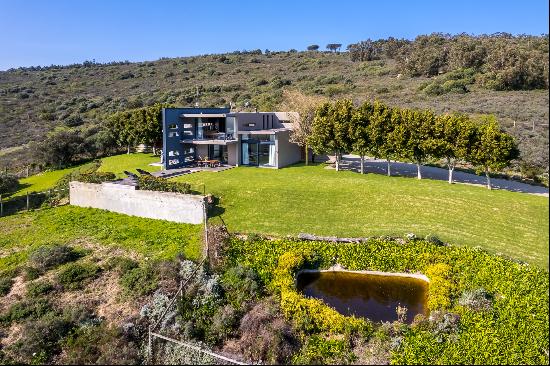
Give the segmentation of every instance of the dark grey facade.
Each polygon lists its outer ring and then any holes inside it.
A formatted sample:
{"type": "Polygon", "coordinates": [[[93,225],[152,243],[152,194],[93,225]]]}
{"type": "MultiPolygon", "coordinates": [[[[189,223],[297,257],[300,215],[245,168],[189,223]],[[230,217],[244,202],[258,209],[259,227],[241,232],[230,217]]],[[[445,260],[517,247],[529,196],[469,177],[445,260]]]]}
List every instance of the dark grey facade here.
{"type": "Polygon", "coordinates": [[[182,168],[197,160],[210,159],[216,159],[227,165],[279,168],[298,162],[301,156],[301,150],[297,145],[289,142],[290,126],[287,113],[281,112],[232,112],[226,108],[164,108],[163,113],[163,143],[164,169],[182,168]]]}

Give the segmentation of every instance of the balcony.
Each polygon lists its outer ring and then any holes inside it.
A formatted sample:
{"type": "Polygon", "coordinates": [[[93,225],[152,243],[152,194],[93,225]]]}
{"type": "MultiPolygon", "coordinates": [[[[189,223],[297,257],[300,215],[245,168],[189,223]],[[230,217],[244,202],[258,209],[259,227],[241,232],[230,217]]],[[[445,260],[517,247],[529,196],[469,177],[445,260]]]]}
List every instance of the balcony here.
{"type": "Polygon", "coordinates": [[[204,131],[203,138],[193,139],[181,140],[181,143],[194,144],[198,145],[201,144],[226,145],[232,143],[236,143],[237,139],[235,135],[231,133],[208,131],[204,131]]]}

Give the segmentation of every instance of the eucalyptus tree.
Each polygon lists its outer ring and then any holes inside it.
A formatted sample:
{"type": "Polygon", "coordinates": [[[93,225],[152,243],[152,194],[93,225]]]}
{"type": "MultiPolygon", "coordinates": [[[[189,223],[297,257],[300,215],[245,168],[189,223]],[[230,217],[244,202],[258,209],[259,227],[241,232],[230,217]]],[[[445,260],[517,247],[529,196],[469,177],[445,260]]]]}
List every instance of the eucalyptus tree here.
{"type": "Polygon", "coordinates": [[[471,163],[477,167],[478,172],[484,171],[487,179],[487,188],[492,189],[490,177],[490,172],[499,171],[510,165],[511,161],[519,157],[519,152],[516,142],[512,136],[502,131],[496,119],[493,115],[482,117],[481,124],[477,127],[473,147],[469,153],[469,159],[471,163]]]}
{"type": "Polygon", "coordinates": [[[438,115],[435,119],[433,129],[433,137],[428,140],[429,148],[433,157],[445,159],[449,171],[448,178],[448,183],[453,184],[453,173],[457,163],[461,161],[465,162],[468,158],[468,153],[472,150],[475,140],[475,135],[476,129],[473,123],[466,115],[455,113],[451,114],[438,115]]]}
{"type": "Polygon", "coordinates": [[[387,163],[387,175],[391,176],[391,160],[396,158],[397,148],[395,140],[392,136],[400,118],[395,108],[393,109],[381,102],[375,101],[372,107],[372,113],[370,117],[370,122],[368,126],[368,132],[370,144],[371,145],[370,150],[374,157],[386,159],[387,163]]]}

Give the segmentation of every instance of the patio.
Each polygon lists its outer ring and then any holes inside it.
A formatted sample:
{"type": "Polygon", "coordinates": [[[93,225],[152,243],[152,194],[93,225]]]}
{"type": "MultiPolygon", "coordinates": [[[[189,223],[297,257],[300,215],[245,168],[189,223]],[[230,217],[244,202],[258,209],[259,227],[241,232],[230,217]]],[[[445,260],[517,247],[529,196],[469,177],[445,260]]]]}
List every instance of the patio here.
{"type": "Polygon", "coordinates": [[[158,177],[167,178],[171,178],[183,175],[188,174],[199,172],[218,172],[230,169],[234,167],[234,166],[223,164],[216,167],[187,167],[176,169],[164,170],[151,173],[153,176],[158,177]]]}

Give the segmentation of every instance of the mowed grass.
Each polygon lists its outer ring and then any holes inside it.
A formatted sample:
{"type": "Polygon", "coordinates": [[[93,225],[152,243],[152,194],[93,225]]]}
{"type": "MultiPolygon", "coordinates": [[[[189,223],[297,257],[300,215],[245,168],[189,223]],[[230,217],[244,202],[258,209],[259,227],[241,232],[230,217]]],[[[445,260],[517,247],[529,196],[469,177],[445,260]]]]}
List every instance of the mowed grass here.
{"type": "Polygon", "coordinates": [[[155,220],[124,215],[96,209],[71,206],[63,206],[0,218],[0,272],[14,268],[26,261],[29,254],[35,249],[43,245],[60,244],[69,244],[76,242],[90,240],[101,245],[111,246],[138,253],[149,259],[173,259],[176,255],[181,253],[187,258],[195,260],[200,258],[202,243],[202,225],[181,224],[160,220],[155,220]]]}
{"type": "Polygon", "coordinates": [[[13,196],[17,196],[24,195],[28,192],[38,192],[45,191],[55,186],[58,180],[62,178],[65,175],[71,172],[88,164],[67,168],[65,169],[43,172],[26,178],[20,179],[20,189],[13,194],[13,196]]]}
{"type": "MultiPolygon", "coordinates": [[[[135,153],[133,154],[126,154],[113,156],[100,159],[103,163],[98,171],[111,172],[116,174],[118,178],[125,177],[124,171],[130,171],[138,175],[136,168],[140,168],[150,172],[160,170],[160,167],[148,165],[151,163],[160,161],[160,157],[145,153],[135,153]]],[[[45,191],[55,186],[58,180],[67,174],[77,169],[90,165],[91,163],[81,165],[60,170],[49,171],[37,174],[20,180],[20,189],[12,195],[15,196],[23,195],[29,192],[38,192],[45,191]]]]}
{"type": "Polygon", "coordinates": [[[99,171],[108,172],[112,172],[116,174],[118,178],[126,177],[123,171],[129,171],[138,174],[136,167],[149,172],[157,171],[161,169],[159,166],[151,166],[148,164],[153,163],[160,162],[160,158],[161,157],[146,153],[136,153],[132,154],[125,154],[108,157],[101,159],[102,163],[99,171]]]}
{"type": "Polygon", "coordinates": [[[174,180],[190,182],[195,188],[205,183],[206,191],[220,197],[221,216],[231,231],[277,235],[294,235],[301,233],[355,237],[386,235],[399,236],[412,232],[422,237],[433,233],[446,242],[459,245],[480,246],[492,252],[499,253],[548,268],[549,233],[548,228],[549,219],[548,198],[527,194],[496,190],[490,191],[482,187],[455,184],[451,185],[442,181],[387,176],[374,174],[361,175],[353,172],[329,170],[320,165],[309,167],[299,165],[277,170],[241,167],[217,173],[203,172],[179,177],[174,180]]]}

